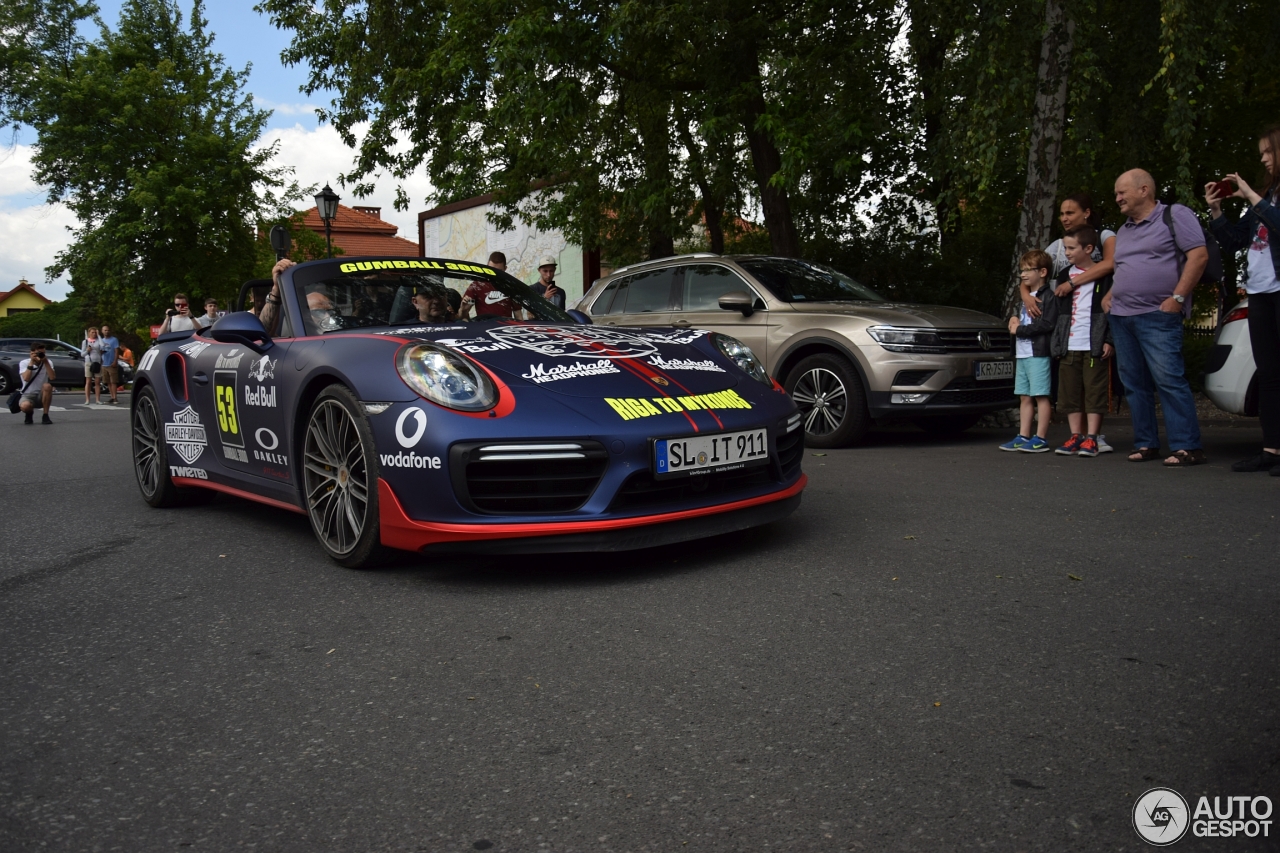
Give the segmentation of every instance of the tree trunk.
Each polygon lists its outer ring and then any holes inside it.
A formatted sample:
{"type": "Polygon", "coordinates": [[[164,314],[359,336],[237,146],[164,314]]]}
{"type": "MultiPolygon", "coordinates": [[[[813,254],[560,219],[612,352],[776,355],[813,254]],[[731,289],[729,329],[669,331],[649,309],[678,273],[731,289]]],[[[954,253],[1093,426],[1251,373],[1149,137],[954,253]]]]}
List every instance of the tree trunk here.
{"type": "Polygon", "coordinates": [[[951,188],[943,120],[949,105],[945,97],[946,86],[944,81],[947,53],[953,40],[953,27],[948,13],[949,5],[932,0],[908,0],[907,7],[911,23],[908,41],[915,64],[915,74],[920,90],[920,96],[926,181],[924,191],[936,214],[941,248],[945,249],[958,232],[959,222],[953,220],[950,193],[951,188]]]}
{"type": "Polygon", "coordinates": [[[758,120],[764,115],[765,103],[762,94],[748,98],[744,121],[744,129],[750,149],[767,230],[769,234],[773,254],[785,257],[800,257],[799,239],[793,221],[788,194],[784,188],[772,185],[771,180],[781,169],[781,154],[766,133],[757,128],[758,120]]]}
{"type": "Polygon", "coordinates": [[[1013,260],[1011,281],[1005,295],[1005,306],[1011,313],[1020,301],[1018,294],[1018,260],[1025,252],[1044,247],[1049,243],[1054,213],[1064,128],[1069,68],[1073,47],[1074,22],[1064,15],[1063,0],[1047,0],[1044,32],[1032,121],[1025,190],[1013,260]]]}
{"type": "Polygon", "coordinates": [[[703,209],[706,229],[709,240],[711,253],[723,254],[725,250],[724,243],[723,218],[723,211],[709,195],[703,194],[703,209]]]}
{"type": "Polygon", "coordinates": [[[708,178],[703,149],[694,140],[688,128],[688,123],[681,109],[677,112],[678,120],[678,134],[686,150],[688,167],[692,178],[699,190],[702,202],[704,222],[710,245],[710,251],[716,254],[724,254],[723,209],[723,199],[717,198],[713,192],[708,178]]]}
{"type": "Polygon", "coordinates": [[[750,44],[740,50],[738,64],[741,79],[748,81],[749,90],[743,99],[742,106],[743,129],[748,142],[767,229],[773,254],[788,257],[800,257],[800,243],[793,219],[787,192],[784,188],[772,185],[771,180],[781,169],[781,155],[766,131],[760,129],[759,124],[766,111],[766,103],[761,89],[758,53],[755,44],[750,44]]]}

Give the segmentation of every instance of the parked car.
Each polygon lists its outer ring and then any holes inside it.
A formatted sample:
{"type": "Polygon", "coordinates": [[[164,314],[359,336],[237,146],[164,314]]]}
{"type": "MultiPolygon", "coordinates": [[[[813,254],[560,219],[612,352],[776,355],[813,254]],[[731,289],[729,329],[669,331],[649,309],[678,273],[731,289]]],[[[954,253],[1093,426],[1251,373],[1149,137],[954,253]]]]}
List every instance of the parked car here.
{"type": "Polygon", "coordinates": [[[317,540],[333,559],[349,568],[371,565],[383,547],[421,552],[546,553],[637,549],[735,531],[785,518],[801,501],[803,442],[797,408],[743,344],[710,332],[598,328],[542,299],[528,285],[490,267],[452,259],[345,258],[294,265],[282,276],[282,314],[273,335],[249,311],[232,312],[201,332],[168,333],[142,357],[131,408],[135,468],[142,497],[154,506],[169,506],[190,491],[210,488],[309,515],[317,540]],[[489,313],[469,321],[423,322],[417,297],[445,298],[448,291],[473,293],[478,306],[509,302],[533,317],[528,323],[489,313]]]}
{"type": "Polygon", "coordinates": [[[1256,417],[1258,413],[1258,394],[1255,362],[1253,358],[1248,323],[1248,298],[1227,311],[1215,335],[1215,343],[1206,357],[1204,373],[1204,388],[1206,396],[1221,409],[1231,413],[1256,417]]]}
{"type": "Polygon", "coordinates": [[[577,306],[603,326],[673,326],[679,329],[706,329],[733,336],[747,344],[796,401],[804,418],[806,443],[817,448],[857,443],[873,420],[906,418],[929,431],[959,432],[977,423],[983,413],[1016,406],[1011,338],[1005,324],[992,315],[953,307],[889,302],[870,288],[829,267],[801,260],[764,256],[693,254],[627,266],[596,282],[577,306]]]}
{"type": "MultiPolygon", "coordinates": [[[[54,385],[58,387],[84,388],[83,352],[77,347],[64,341],[40,338],[0,338],[0,394],[8,394],[21,387],[18,368],[20,362],[28,357],[32,341],[37,340],[44,342],[47,355],[55,373],[54,385]]],[[[132,381],[132,368],[121,362],[121,383],[127,385],[132,381]]]]}

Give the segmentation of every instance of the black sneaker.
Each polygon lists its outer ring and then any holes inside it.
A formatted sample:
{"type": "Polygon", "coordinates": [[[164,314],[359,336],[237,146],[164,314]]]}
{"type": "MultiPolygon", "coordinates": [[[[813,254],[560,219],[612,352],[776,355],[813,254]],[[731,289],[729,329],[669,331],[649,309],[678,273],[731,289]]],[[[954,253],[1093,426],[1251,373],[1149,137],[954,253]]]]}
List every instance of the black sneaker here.
{"type": "Polygon", "coordinates": [[[1280,455],[1264,451],[1256,456],[1235,462],[1231,467],[1234,472],[1257,472],[1274,470],[1280,463],[1280,455]]]}
{"type": "Polygon", "coordinates": [[[48,414],[43,414],[42,417],[41,424],[48,425],[54,423],[51,419],[48,414]]]}
{"type": "Polygon", "coordinates": [[[26,412],[24,419],[24,424],[33,424],[33,412],[26,412]]]}

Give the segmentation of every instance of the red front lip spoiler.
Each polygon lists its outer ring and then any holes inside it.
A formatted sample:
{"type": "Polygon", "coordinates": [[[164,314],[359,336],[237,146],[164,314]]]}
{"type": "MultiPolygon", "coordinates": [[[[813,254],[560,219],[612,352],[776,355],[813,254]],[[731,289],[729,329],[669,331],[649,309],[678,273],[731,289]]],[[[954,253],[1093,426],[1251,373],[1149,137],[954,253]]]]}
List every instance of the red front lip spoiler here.
{"type": "Polygon", "coordinates": [[[807,475],[802,474],[799,480],[787,489],[758,497],[719,505],[663,514],[614,519],[544,523],[459,524],[412,520],[407,516],[392,489],[381,477],[378,481],[378,490],[381,542],[388,547],[415,552],[427,546],[441,543],[496,539],[507,539],[595,532],[640,527],[723,513],[786,499],[799,494],[807,484],[807,475]]]}

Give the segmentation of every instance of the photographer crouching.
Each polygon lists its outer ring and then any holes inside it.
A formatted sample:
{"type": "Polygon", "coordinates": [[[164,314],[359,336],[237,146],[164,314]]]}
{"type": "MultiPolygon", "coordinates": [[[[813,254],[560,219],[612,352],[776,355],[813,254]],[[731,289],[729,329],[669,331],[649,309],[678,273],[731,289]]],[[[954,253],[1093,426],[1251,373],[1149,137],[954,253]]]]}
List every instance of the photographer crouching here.
{"type": "Polygon", "coordinates": [[[20,411],[24,412],[24,424],[32,424],[35,407],[39,405],[43,408],[42,424],[52,424],[49,414],[53,391],[52,381],[55,377],[55,370],[46,356],[44,343],[32,342],[29,358],[21,361],[19,365],[20,380],[23,384],[19,401],[20,411]]]}

